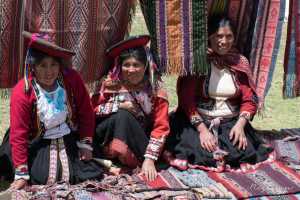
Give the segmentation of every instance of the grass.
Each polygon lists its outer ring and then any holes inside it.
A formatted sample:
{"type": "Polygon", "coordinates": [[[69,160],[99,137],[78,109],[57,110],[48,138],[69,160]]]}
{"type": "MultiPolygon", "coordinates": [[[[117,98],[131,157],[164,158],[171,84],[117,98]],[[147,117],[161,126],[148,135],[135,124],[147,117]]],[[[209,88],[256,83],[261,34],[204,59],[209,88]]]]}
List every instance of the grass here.
{"type": "Polygon", "coordinates": [[[9,97],[7,94],[7,90],[5,90],[1,89],[0,92],[0,141],[2,141],[2,138],[6,130],[9,126],[9,97]],[[4,95],[1,95],[2,94],[4,95]]]}

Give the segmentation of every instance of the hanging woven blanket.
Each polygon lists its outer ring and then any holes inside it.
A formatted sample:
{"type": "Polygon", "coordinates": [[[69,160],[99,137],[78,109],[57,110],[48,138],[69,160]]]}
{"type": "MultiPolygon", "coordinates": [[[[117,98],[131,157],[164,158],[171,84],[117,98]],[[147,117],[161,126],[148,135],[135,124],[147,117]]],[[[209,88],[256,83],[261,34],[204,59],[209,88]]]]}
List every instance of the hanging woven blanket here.
{"type": "Polygon", "coordinates": [[[21,38],[22,28],[20,27],[21,25],[22,12],[21,12],[23,4],[21,0],[1,0],[0,7],[0,41],[1,39],[0,46],[0,88],[9,88],[13,86],[22,75],[19,70],[20,70],[19,66],[22,61],[18,54],[22,53],[20,49],[20,43],[19,38],[21,38]]]}
{"type": "Polygon", "coordinates": [[[23,40],[21,36],[22,30],[48,34],[55,43],[63,47],[74,51],[76,54],[72,61],[73,66],[80,72],[86,82],[91,84],[96,80],[100,79],[106,70],[108,62],[105,58],[104,53],[106,48],[115,43],[123,39],[128,29],[128,25],[131,19],[131,12],[134,5],[134,1],[112,0],[95,0],[91,1],[87,0],[66,0],[62,1],[50,0],[42,0],[38,1],[30,0],[1,0],[0,19],[1,32],[0,35],[1,42],[0,51],[0,88],[9,88],[13,86],[23,74],[22,58],[23,50],[23,40]]]}
{"type": "Polygon", "coordinates": [[[288,33],[287,37],[285,54],[284,67],[284,77],[283,96],[286,98],[291,98],[300,96],[300,0],[291,0],[290,3],[288,23],[288,33]]]}
{"type": "Polygon", "coordinates": [[[256,83],[256,91],[259,97],[260,107],[263,105],[265,97],[271,86],[271,82],[273,77],[274,71],[276,64],[282,32],[282,27],[284,19],[285,9],[286,0],[268,0],[266,1],[260,1],[259,3],[256,20],[254,32],[252,42],[252,50],[250,56],[250,62],[253,67],[254,80],[256,83]]]}
{"type": "Polygon", "coordinates": [[[166,1],[146,0],[140,0],[142,9],[149,32],[151,35],[151,49],[153,50],[156,59],[162,71],[168,74],[186,75],[189,74],[204,74],[208,71],[208,66],[206,62],[207,38],[206,27],[207,23],[206,4],[206,0],[170,0],[166,1]]]}

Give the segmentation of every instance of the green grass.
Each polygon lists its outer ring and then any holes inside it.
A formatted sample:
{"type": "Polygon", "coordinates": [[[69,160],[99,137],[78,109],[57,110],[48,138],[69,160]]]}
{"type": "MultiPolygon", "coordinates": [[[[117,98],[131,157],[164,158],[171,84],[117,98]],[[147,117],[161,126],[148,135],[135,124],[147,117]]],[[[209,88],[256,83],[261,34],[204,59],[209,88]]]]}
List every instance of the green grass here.
{"type": "MultiPolygon", "coordinates": [[[[6,130],[9,126],[9,98],[4,98],[0,96],[0,141],[2,141],[2,138],[6,130]]],[[[0,90],[0,95],[3,91],[4,90],[0,90]]]]}

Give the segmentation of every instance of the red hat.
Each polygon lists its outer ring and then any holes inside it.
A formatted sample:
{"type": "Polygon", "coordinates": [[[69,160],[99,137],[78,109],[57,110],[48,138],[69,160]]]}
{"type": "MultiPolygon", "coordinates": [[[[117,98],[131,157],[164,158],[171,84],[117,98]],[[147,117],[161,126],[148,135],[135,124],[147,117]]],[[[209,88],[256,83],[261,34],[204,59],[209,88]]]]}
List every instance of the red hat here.
{"type": "Polygon", "coordinates": [[[30,53],[30,49],[35,49],[44,53],[50,56],[61,58],[66,60],[71,59],[71,57],[75,55],[75,53],[74,52],[64,48],[60,47],[53,43],[49,42],[47,37],[34,33],[35,34],[25,31],[22,32],[24,39],[25,47],[27,47],[27,51],[26,55],[24,71],[25,91],[27,92],[29,88],[29,83],[28,78],[29,72],[30,53]]]}
{"type": "Polygon", "coordinates": [[[32,48],[38,50],[51,56],[65,59],[69,59],[76,54],[75,53],[75,52],[69,50],[58,46],[57,45],[46,40],[46,38],[43,38],[37,35],[38,34],[33,34],[29,32],[25,31],[23,31],[23,32],[25,47],[30,48],[32,48]]]}
{"type": "Polygon", "coordinates": [[[130,37],[127,39],[115,44],[106,50],[106,55],[111,58],[115,58],[121,54],[122,52],[123,51],[131,48],[142,47],[147,45],[147,44],[150,40],[150,36],[148,35],[140,35],[138,36],[134,36],[130,37]]]}

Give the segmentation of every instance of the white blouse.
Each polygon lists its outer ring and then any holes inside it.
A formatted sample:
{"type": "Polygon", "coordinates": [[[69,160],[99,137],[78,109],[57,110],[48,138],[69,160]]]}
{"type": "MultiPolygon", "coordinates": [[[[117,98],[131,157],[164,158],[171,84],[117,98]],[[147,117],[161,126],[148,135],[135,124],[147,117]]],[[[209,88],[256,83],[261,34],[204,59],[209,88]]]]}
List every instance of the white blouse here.
{"type": "Polygon", "coordinates": [[[225,100],[229,97],[233,96],[236,92],[236,88],[230,70],[225,68],[221,69],[218,68],[212,64],[211,65],[211,76],[210,76],[208,92],[210,97],[214,99],[221,99],[225,100]]]}
{"type": "Polygon", "coordinates": [[[231,73],[230,70],[225,68],[221,69],[218,68],[211,63],[211,73],[209,82],[208,93],[210,97],[210,98],[215,99],[215,103],[212,109],[213,110],[207,110],[202,108],[198,108],[199,112],[204,115],[211,117],[230,117],[235,115],[237,113],[233,113],[226,101],[229,97],[231,97],[235,94],[237,89],[236,87],[231,73]]]}
{"type": "Polygon", "coordinates": [[[54,139],[59,138],[70,133],[71,131],[69,127],[66,122],[68,111],[66,104],[66,93],[64,89],[57,83],[57,87],[54,91],[48,92],[42,88],[38,83],[37,87],[39,91],[39,94],[37,98],[37,112],[41,121],[44,125],[46,130],[43,137],[47,139],[54,139]]]}

